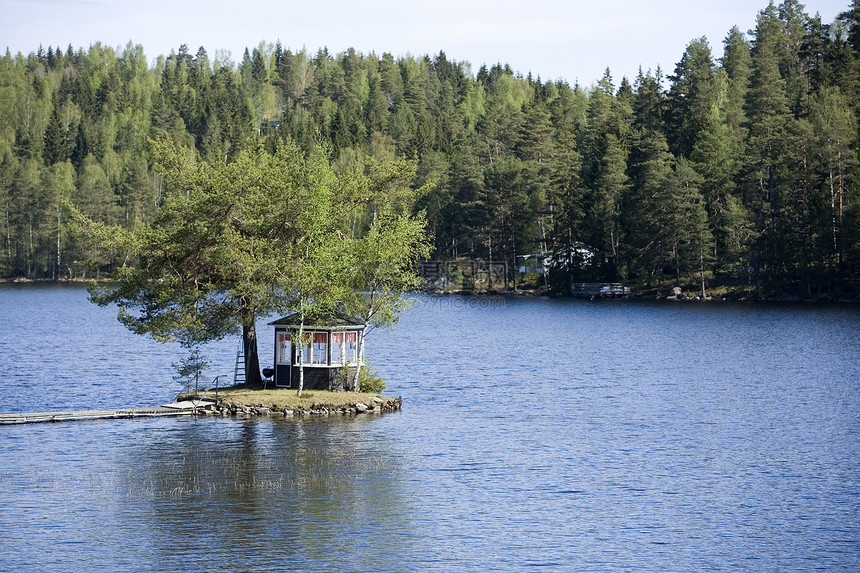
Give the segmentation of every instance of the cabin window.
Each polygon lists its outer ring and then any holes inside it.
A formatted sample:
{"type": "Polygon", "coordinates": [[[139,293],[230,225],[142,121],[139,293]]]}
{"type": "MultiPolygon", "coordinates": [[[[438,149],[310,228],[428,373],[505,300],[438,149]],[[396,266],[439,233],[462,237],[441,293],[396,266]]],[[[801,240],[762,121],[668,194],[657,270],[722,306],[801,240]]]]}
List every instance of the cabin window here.
{"type": "Polygon", "coordinates": [[[332,334],[332,363],[347,364],[355,364],[357,361],[357,332],[340,332],[332,334]]]}
{"type": "Polygon", "coordinates": [[[311,363],[314,364],[327,364],[328,337],[326,332],[313,332],[313,342],[312,340],[313,347],[310,355],[311,363]]]}
{"type": "Polygon", "coordinates": [[[307,365],[314,364],[314,351],[316,346],[315,341],[315,336],[317,333],[310,331],[304,331],[302,338],[304,344],[301,345],[302,351],[302,355],[300,358],[297,354],[296,359],[297,363],[302,363],[307,365]]]}
{"type": "Polygon", "coordinates": [[[277,337],[276,352],[276,360],[278,364],[291,364],[291,336],[289,333],[279,332],[277,337]]]}

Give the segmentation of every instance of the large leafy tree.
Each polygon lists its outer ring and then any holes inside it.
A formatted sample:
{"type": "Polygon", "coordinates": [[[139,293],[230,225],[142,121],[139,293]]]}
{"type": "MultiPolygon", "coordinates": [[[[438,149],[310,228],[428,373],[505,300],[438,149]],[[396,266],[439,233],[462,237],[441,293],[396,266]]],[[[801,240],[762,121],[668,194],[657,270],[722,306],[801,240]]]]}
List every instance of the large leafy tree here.
{"type": "MultiPolygon", "coordinates": [[[[95,244],[122,253],[133,263],[118,270],[116,285],[92,288],[92,299],[100,305],[117,304],[121,321],[133,331],[163,341],[176,341],[194,350],[198,345],[242,330],[246,379],[253,386],[261,383],[255,326],[256,320],[273,312],[299,312],[303,321],[343,307],[344,302],[357,303],[352,291],[368,287],[358,277],[396,285],[421,250],[415,244],[424,244],[423,225],[403,215],[412,232],[392,238],[389,226],[371,225],[370,241],[386,245],[395,266],[385,257],[370,260],[365,251],[355,246],[359,238],[348,235],[348,205],[370,201],[363,173],[350,178],[337,178],[321,146],[307,156],[293,144],[282,144],[273,154],[253,144],[239,154],[234,162],[222,166],[199,162],[174,142],[163,140],[155,144],[156,165],[162,173],[168,193],[156,219],[150,224],[141,223],[132,231],[95,222],[76,211],[76,220],[83,235],[95,244]],[[367,267],[359,273],[352,272],[357,264],[367,267]]],[[[384,200],[398,196],[399,187],[378,190],[384,200]]],[[[370,321],[380,310],[375,308],[364,315],[370,321]]]]}

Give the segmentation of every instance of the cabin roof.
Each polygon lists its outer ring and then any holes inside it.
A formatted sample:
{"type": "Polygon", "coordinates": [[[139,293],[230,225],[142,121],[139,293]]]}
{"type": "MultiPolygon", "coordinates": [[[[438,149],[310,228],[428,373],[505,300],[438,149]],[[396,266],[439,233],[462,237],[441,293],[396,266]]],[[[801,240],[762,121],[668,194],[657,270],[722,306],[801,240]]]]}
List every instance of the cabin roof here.
{"type": "MultiPolygon", "coordinates": [[[[311,319],[305,319],[305,328],[365,328],[366,325],[359,318],[341,313],[334,313],[311,319]]],[[[269,323],[269,325],[280,326],[299,326],[300,320],[300,313],[294,313],[269,323]]]]}

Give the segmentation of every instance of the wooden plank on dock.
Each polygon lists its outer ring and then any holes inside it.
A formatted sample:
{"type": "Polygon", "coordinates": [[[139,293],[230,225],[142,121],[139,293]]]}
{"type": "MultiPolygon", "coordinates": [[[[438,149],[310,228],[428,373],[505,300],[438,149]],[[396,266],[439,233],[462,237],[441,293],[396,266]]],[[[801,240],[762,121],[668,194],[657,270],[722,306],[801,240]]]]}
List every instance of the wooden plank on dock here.
{"type": "Polygon", "coordinates": [[[159,407],[91,410],[0,414],[0,424],[16,424],[107,419],[117,419],[143,417],[178,416],[194,414],[195,406],[200,407],[205,403],[182,402],[159,407]]]}

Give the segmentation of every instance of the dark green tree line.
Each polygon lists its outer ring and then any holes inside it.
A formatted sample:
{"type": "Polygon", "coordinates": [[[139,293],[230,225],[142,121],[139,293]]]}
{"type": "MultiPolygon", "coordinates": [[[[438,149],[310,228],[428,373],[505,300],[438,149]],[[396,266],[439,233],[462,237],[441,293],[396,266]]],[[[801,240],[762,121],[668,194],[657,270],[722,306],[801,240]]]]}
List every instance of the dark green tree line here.
{"type": "Polygon", "coordinates": [[[419,162],[411,186],[434,185],[409,207],[425,211],[436,257],[492,258],[516,269],[519,255],[551,252],[558,264],[551,282],[562,292],[571,281],[618,280],[644,285],[682,284],[831,297],[855,294],[860,290],[860,195],[857,158],[860,81],[860,9],[854,0],[834,22],[825,23],[796,0],[764,6],[749,37],[736,27],[725,34],[722,57],[714,58],[709,38],[692,38],[672,71],[641,71],[636,78],[613,78],[610,70],[591,87],[520,75],[502,63],[477,69],[444,54],[396,58],[390,54],[293,50],[264,42],[245,51],[238,62],[184,45],[148,65],[142,46],[40,49],[26,56],[7,52],[0,62],[0,275],[9,278],[69,278],[110,272],[123,262],[105,253],[100,265],[69,233],[64,198],[95,220],[131,228],[154,221],[164,200],[163,183],[153,167],[152,140],[167,136],[207,163],[229,165],[255,137],[270,151],[289,140],[308,153],[321,142],[331,150],[332,167],[343,174],[373,158],[409,157],[419,162]]]}

